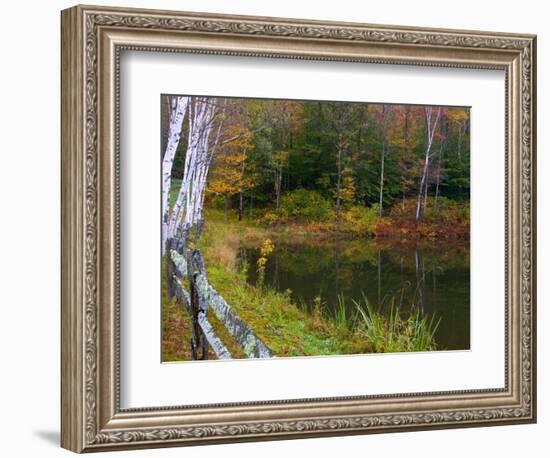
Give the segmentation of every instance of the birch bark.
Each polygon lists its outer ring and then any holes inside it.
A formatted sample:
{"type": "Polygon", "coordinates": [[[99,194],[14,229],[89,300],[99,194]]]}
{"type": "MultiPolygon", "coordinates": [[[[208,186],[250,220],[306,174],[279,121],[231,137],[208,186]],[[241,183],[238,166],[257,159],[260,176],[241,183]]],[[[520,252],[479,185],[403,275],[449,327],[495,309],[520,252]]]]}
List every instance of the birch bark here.
{"type": "Polygon", "coordinates": [[[380,186],[379,184],[379,216],[382,217],[383,207],[384,178],[385,159],[387,144],[387,126],[389,115],[390,107],[386,105],[383,105],[382,112],[383,121],[382,136],[381,161],[380,186]]]}
{"type": "Polygon", "coordinates": [[[169,106],[170,108],[169,117],[168,138],[162,164],[162,244],[162,255],[164,256],[166,249],[166,245],[168,234],[169,195],[170,193],[172,168],[176,152],[181,136],[182,127],[189,100],[189,97],[175,97],[171,96],[169,99],[169,106]]]}
{"type": "Polygon", "coordinates": [[[405,202],[406,194],[404,170],[406,158],[410,157],[409,144],[409,124],[410,106],[406,106],[405,111],[403,135],[404,133],[403,144],[402,156],[401,177],[400,181],[402,188],[402,211],[405,212],[405,202]]]}
{"type": "Polygon", "coordinates": [[[184,166],[184,172],[182,181],[176,202],[172,210],[168,230],[168,237],[170,238],[175,235],[177,227],[176,222],[181,218],[181,214],[188,192],[190,180],[190,164],[194,163],[198,140],[196,126],[202,116],[202,112],[194,99],[190,104],[188,121],[189,125],[188,132],[188,143],[184,166]]]}
{"type": "Polygon", "coordinates": [[[182,223],[185,229],[189,229],[201,221],[203,208],[204,194],[208,172],[213,155],[219,143],[221,132],[222,121],[220,121],[214,141],[212,143],[211,139],[218,108],[209,98],[196,98],[190,103],[188,145],[184,167],[184,175],[178,196],[171,215],[168,230],[168,237],[173,237],[182,223]]]}
{"type": "Polygon", "coordinates": [[[433,110],[432,107],[425,107],[426,129],[426,138],[427,142],[426,145],[424,166],[417,199],[416,218],[417,222],[420,217],[420,213],[422,196],[425,185],[427,188],[427,177],[430,155],[434,136],[441,113],[441,107],[439,107],[435,119],[432,125],[432,114],[433,110]]]}
{"type": "Polygon", "coordinates": [[[438,200],[439,194],[440,180],[442,168],[443,158],[444,148],[445,142],[441,141],[439,153],[438,164],[436,183],[435,195],[434,200],[434,210],[436,211],[438,207],[438,200]]]}

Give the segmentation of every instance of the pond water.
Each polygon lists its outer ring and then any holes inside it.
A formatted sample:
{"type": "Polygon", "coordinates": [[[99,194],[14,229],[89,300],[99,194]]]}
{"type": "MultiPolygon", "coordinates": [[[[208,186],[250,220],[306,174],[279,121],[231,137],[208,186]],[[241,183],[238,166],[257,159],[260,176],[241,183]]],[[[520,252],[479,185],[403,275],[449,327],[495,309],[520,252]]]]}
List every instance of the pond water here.
{"type": "MultiPolygon", "coordinates": [[[[274,240],[275,248],[267,262],[264,282],[280,292],[290,290],[293,301],[308,311],[316,301],[330,314],[331,310],[335,311],[342,297],[347,307],[354,307],[353,301],[362,301],[365,296],[371,305],[388,314],[392,302],[403,311],[416,307],[423,316],[441,318],[435,337],[439,348],[449,350],[470,349],[470,269],[469,244],[465,242],[418,242],[391,240],[355,239],[351,240],[343,239],[326,241],[294,240],[290,243],[274,240]]],[[[240,262],[247,261],[249,267],[247,271],[248,281],[254,285],[257,281],[256,262],[259,256],[259,247],[242,246],[240,252],[240,262]]]]}

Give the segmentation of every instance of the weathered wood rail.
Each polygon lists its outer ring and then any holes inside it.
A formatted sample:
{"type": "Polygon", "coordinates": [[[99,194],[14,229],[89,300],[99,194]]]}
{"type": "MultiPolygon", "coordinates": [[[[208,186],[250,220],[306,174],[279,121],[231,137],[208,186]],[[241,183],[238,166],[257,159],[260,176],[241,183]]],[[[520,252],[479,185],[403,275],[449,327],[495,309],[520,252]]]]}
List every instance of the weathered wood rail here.
{"type": "Polygon", "coordinates": [[[209,310],[213,311],[218,320],[223,324],[241,347],[248,358],[264,358],[273,357],[273,352],[256,334],[251,328],[210,284],[207,279],[203,258],[199,250],[186,249],[183,244],[176,242],[171,244],[167,258],[169,295],[176,298],[179,303],[186,307],[192,320],[193,328],[191,343],[192,354],[194,359],[208,359],[208,352],[209,346],[219,359],[231,359],[232,355],[217,334],[214,328],[208,319],[209,310]],[[184,282],[190,285],[186,289],[184,282]]]}

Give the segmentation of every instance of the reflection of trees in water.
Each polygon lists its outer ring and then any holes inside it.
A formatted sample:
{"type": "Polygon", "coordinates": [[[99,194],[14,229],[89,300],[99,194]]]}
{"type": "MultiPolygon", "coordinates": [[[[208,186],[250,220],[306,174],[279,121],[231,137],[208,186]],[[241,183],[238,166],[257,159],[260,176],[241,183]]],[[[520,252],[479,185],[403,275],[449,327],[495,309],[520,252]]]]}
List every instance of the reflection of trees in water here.
{"type": "Polygon", "coordinates": [[[329,268],[334,264],[334,253],[332,248],[311,246],[301,246],[297,247],[292,245],[287,246],[276,243],[276,247],[272,257],[278,257],[282,269],[295,275],[300,276],[311,275],[329,268]]]}
{"type": "Polygon", "coordinates": [[[416,290],[417,303],[415,304],[419,309],[422,316],[424,315],[424,292],[425,280],[424,259],[421,260],[418,250],[415,250],[415,263],[416,285],[416,290]],[[420,273],[420,265],[422,266],[420,273]]]}
{"type": "MultiPolygon", "coordinates": [[[[438,275],[457,268],[469,268],[469,254],[466,244],[430,244],[420,243],[416,245],[408,243],[355,239],[310,243],[302,245],[294,243],[286,244],[278,242],[268,264],[269,282],[274,288],[281,289],[281,272],[298,280],[302,277],[305,282],[314,280],[319,282],[318,292],[330,293],[331,287],[335,289],[334,297],[339,293],[353,290],[358,277],[371,282],[376,281],[375,285],[366,285],[366,289],[375,293],[375,297],[369,297],[374,306],[387,306],[392,299],[397,306],[410,306],[412,302],[424,315],[426,306],[427,280],[431,280],[430,292],[436,303],[438,275]],[[398,273],[399,286],[386,284],[386,279],[398,273]],[[325,283],[332,278],[332,285],[325,283]]],[[[247,256],[250,265],[254,265],[254,257],[258,255],[258,249],[252,248],[241,253],[241,259],[247,256]]]]}
{"type": "MultiPolygon", "coordinates": [[[[469,340],[469,254],[467,245],[450,243],[418,244],[359,239],[301,244],[295,242],[286,244],[275,239],[275,249],[268,262],[265,283],[280,291],[291,289],[294,302],[310,311],[315,304],[320,304],[328,311],[338,307],[338,297],[342,295],[350,312],[355,307],[353,301],[362,301],[364,295],[372,305],[383,313],[389,312],[392,304],[406,313],[414,307],[424,316],[436,315],[436,319],[443,318],[437,336],[445,340],[443,346],[465,348],[469,340]]],[[[241,259],[248,259],[249,269],[249,281],[254,284],[256,280],[255,263],[259,253],[257,248],[248,248],[241,252],[241,259]]]]}

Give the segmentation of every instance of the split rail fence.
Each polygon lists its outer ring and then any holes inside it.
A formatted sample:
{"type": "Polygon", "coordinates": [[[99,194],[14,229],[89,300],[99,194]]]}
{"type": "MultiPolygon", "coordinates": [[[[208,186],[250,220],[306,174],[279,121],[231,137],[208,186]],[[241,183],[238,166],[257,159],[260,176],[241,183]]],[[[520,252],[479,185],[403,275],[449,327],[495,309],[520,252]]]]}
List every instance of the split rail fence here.
{"type": "Polygon", "coordinates": [[[176,298],[177,302],[186,308],[192,321],[192,335],[190,344],[193,360],[207,360],[210,347],[219,359],[232,359],[231,353],[216,332],[208,318],[209,312],[213,312],[217,318],[234,338],[248,358],[267,358],[273,356],[273,352],[256,334],[251,328],[236,312],[215,289],[208,281],[202,255],[198,249],[189,249],[179,240],[174,239],[169,242],[170,249],[167,256],[169,295],[176,298]]]}

